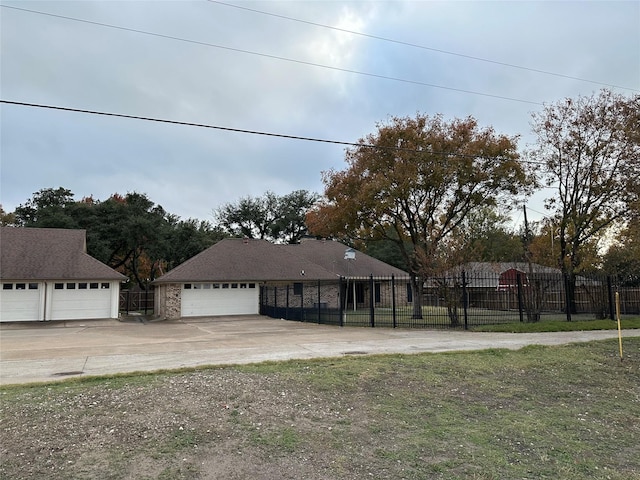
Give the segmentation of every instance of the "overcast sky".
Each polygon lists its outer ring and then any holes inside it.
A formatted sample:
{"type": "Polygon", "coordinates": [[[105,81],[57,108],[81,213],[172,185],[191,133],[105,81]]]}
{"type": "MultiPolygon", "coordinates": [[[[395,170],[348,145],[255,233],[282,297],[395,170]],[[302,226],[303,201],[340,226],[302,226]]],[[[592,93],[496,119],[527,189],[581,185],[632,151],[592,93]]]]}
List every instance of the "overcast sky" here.
{"type": "MultiPolygon", "coordinates": [[[[350,142],[376,131],[376,123],[392,117],[442,113],[447,119],[474,116],[482,126],[493,126],[498,133],[521,136],[519,146],[523,150],[531,143],[530,114],[566,97],[590,95],[605,86],[627,95],[640,91],[640,1],[565,2],[289,1],[236,2],[188,1],[1,1],[1,95],[4,100],[139,116],[222,127],[350,142]]],[[[139,192],[179,217],[211,220],[211,210],[245,196],[259,196],[269,190],[281,195],[300,189],[322,193],[321,171],[345,168],[344,146],[247,134],[221,130],[1,104],[0,204],[9,212],[43,188],[68,187],[78,199],[88,195],[104,200],[114,193],[139,192]]],[[[530,198],[531,220],[542,218],[542,199],[549,191],[530,198]]]]}

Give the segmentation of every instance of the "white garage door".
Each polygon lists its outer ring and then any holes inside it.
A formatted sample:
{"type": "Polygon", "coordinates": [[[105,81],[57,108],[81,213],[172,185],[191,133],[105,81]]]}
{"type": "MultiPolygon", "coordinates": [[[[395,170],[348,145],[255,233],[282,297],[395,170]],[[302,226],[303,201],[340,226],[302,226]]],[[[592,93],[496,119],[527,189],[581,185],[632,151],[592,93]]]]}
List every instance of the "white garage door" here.
{"type": "Polygon", "coordinates": [[[259,291],[257,283],[250,282],[234,283],[193,283],[183,284],[181,303],[181,313],[182,317],[258,314],[259,310],[259,291]]]}
{"type": "Polygon", "coordinates": [[[41,297],[44,286],[40,283],[7,282],[3,282],[0,292],[0,322],[21,321],[35,321],[42,320],[41,297]]]}
{"type": "Polygon", "coordinates": [[[89,319],[107,318],[111,318],[111,286],[109,282],[59,282],[54,283],[50,301],[51,307],[50,320],[58,320],[89,319]]]}

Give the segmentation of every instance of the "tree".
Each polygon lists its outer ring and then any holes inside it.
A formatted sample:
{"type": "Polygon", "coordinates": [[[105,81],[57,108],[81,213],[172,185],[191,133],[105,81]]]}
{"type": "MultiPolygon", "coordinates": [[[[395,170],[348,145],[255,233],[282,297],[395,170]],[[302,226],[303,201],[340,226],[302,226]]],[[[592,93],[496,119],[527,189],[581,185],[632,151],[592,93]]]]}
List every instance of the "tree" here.
{"type": "Polygon", "coordinates": [[[75,203],[72,192],[64,188],[60,187],[56,189],[50,188],[42,189],[34,193],[31,199],[24,204],[18,206],[14,212],[16,224],[19,226],[37,226],[43,228],[78,228],[77,223],[70,214],[69,210],[73,207],[75,203]]]}
{"type": "Polygon", "coordinates": [[[516,262],[522,260],[524,254],[521,240],[515,232],[510,231],[507,225],[509,219],[508,215],[500,212],[496,207],[484,206],[471,211],[459,228],[460,233],[458,237],[461,242],[467,258],[461,261],[504,262],[516,262]]]}
{"type": "Polygon", "coordinates": [[[625,228],[614,237],[613,242],[604,256],[603,266],[606,273],[617,277],[622,284],[630,286],[640,286],[640,216],[631,219],[625,228]]]}
{"type": "Polygon", "coordinates": [[[124,195],[114,194],[105,201],[96,200],[90,196],[75,202],[72,191],[63,188],[53,189],[47,188],[33,194],[32,198],[15,210],[13,224],[28,227],[85,229],[87,237],[87,252],[97,259],[128,276],[136,284],[144,288],[159,275],[203,250],[224,236],[223,232],[207,223],[191,219],[184,221],[167,213],[161,206],[155,204],[146,195],[134,192],[124,195]]]}
{"type": "Polygon", "coordinates": [[[422,318],[422,278],[441,270],[447,259],[447,243],[471,212],[480,207],[508,203],[501,197],[521,194],[530,182],[516,150],[516,139],[497,134],[490,128],[481,129],[473,117],[445,122],[441,116],[430,117],[419,114],[414,118],[392,117],[388,123],[377,125],[377,132],[359,140],[358,145],[347,150],[346,159],[348,166],[345,170],[324,172],[325,198],[306,218],[312,234],[324,236],[345,236],[356,239],[386,239],[396,243],[409,270],[414,297],[414,317],[422,318]]]}
{"type": "Polygon", "coordinates": [[[297,190],[278,199],[278,204],[277,217],[271,230],[271,235],[274,239],[279,240],[285,243],[294,244],[299,243],[302,238],[309,233],[306,224],[306,213],[312,208],[319,198],[317,194],[309,192],[305,190],[297,190]]]}
{"type": "Polygon", "coordinates": [[[531,153],[531,159],[542,164],[542,179],[548,187],[555,187],[556,195],[546,200],[546,208],[552,212],[552,223],[558,226],[558,240],[557,265],[566,276],[570,311],[575,312],[575,274],[580,268],[589,269],[583,262],[584,247],[599,238],[616,222],[624,221],[628,218],[631,204],[639,198],[640,186],[640,94],[629,98],[604,90],[587,98],[569,99],[545,106],[542,112],[533,115],[532,128],[537,137],[536,147],[531,153]]]}
{"type": "Polygon", "coordinates": [[[16,224],[15,214],[6,212],[3,208],[1,204],[0,206],[0,226],[12,226],[16,224]]]}
{"type": "Polygon", "coordinates": [[[214,216],[218,225],[223,231],[232,236],[264,239],[282,243],[298,243],[307,232],[305,221],[306,213],[314,204],[317,200],[317,195],[304,190],[298,190],[284,196],[278,196],[272,192],[268,191],[261,197],[244,197],[235,203],[228,203],[214,211],[214,216]]]}

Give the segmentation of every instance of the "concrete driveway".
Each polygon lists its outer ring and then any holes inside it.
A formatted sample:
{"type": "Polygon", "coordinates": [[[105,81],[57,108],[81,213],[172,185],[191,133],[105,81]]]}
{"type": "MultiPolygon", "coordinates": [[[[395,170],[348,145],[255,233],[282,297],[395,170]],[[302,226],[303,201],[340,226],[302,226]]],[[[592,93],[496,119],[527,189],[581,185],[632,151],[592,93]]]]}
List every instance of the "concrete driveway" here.
{"type": "MultiPolygon", "coordinates": [[[[517,349],[530,344],[555,345],[618,337],[617,330],[524,334],[484,333],[436,330],[415,330],[326,326],[273,319],[259,316],[239,316],[144,323],[140,321],[124,322],[115,320],[9,324],[0,324],[0,385],[52,381],[83,375],[99,375],[139,371],[150,371],[207,365],[237,364],[267,361],[370,354],[435,352],[497,348],[517,349]]],[[[640,330],[627,330],[623,336],[640,336],[640,330]]]]}

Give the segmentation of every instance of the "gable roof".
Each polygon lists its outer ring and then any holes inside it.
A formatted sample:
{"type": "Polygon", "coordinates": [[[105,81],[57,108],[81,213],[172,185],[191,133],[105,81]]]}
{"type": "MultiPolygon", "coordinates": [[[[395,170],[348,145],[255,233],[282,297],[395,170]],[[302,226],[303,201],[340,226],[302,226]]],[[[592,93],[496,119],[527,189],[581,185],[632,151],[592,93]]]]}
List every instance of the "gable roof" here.
{"type": "Polygon", "coordinates": [[[308,240],[296,245],[276,245],[265,240],[229,238],[224,239],[183,263],[158,279],[153,283],[224,281],[273,281],[334,280],[341,276],[353,276],[407,275],[402,271],[364,254],[359,254],[351,266],[347,267],[344,253],[347,247],[337,242],[328,241],[308,240]]]}
{"type": "Polygon", "coordinates": [[[44,228],[0,227],[0,278],[4,280],[91,280],[124,280],[126,277],[86,253],[86,230],[53,229],[44,228]]]}
{"type": "Polygon", "coordinates": [[[345,259],[345,251],[348,247],[340,242],[327,240],[304,239],[300,244],[286,245],[285,247],[315,263],[322,266],[336,275],[347,277],[389,276],[393,275],[398,276],[408,276],[407,272],[392,266],[382,261],[363,253],[356,251],[355,259],[351,261],[345,259]]]}

